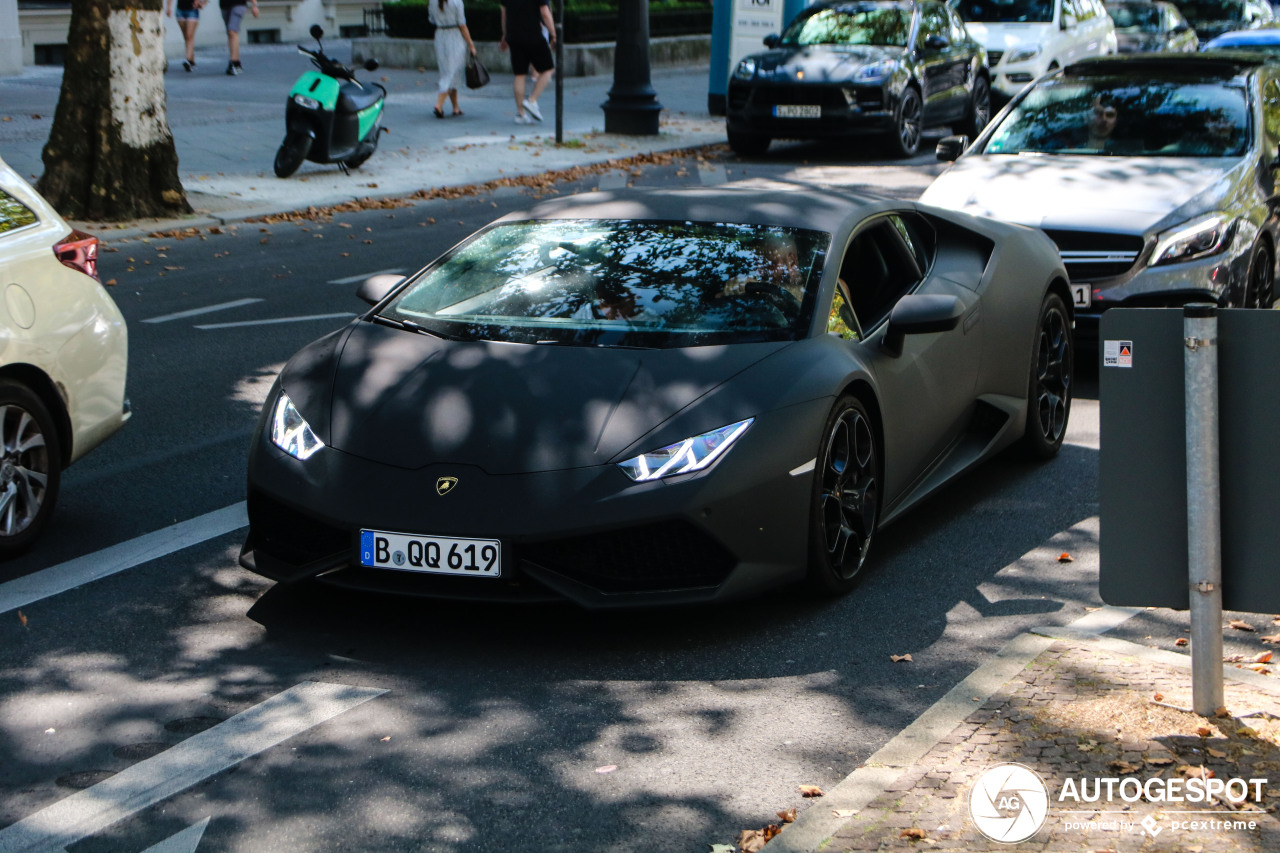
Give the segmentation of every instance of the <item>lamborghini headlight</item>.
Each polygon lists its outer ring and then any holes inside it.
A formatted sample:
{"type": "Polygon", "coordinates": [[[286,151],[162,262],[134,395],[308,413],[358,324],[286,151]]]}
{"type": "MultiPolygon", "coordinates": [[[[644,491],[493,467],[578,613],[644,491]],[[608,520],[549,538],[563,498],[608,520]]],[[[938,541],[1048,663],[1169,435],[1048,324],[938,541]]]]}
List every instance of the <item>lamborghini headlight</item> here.
{"type": "Polygon", "coordinates": [[[314,432],[299,412],[287,394],[281,392],[275,404],[270,423],[270,437],[273,444],[295,458],[301,460],[306,460],[324,446],[323,442],[314,432]]]}
{"type": "Polygon", "coordinates": [[[1164,232],[1158,236],[1150,266],[1190,261],[1220,253],[1229,245],[1234,231],[1235,220],[1220,212],[1216,212],[1164,232]]]}
{"type": "Polygon", "coordinates": [[[736,79],[743,80],[751,80],[755,75],[757,68],[756,60],[752,58],[744,58],[736,67],[733,75],[736,79]]]}
{"type": "Polygon", "coordinates": [[[643,482],[705,469],[727,452],[732,445],[753,423],[754,417],[666,446],[617,464],[634,481],[643,482]]]}

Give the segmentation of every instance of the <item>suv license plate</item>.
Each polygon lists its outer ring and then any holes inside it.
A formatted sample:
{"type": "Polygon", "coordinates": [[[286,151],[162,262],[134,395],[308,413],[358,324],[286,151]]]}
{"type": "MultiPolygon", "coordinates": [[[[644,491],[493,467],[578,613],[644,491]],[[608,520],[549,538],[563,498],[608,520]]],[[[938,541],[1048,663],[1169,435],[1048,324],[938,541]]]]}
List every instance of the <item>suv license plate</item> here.
{"type": "Polygon", "coordinates": [[[821,118],[821,105],[776,105],[774,108],[774,116],[778,118],[821,118]]]}
{"type": "Polygon", "coordinates": [[[405,534],[365,529],[360,531],[359,565],[368,567],[413,572],[495,578],[501,577],[501,544],[499,540],[472,539],[405,534]]]}
{"type": "Polygon", "coordinates": [[[1091,305],[1091,287],[1086,284],[1073,284],[1070,286],[1072,294],[1074,306],[1077,308],[1089,308],[1091,305]]]}

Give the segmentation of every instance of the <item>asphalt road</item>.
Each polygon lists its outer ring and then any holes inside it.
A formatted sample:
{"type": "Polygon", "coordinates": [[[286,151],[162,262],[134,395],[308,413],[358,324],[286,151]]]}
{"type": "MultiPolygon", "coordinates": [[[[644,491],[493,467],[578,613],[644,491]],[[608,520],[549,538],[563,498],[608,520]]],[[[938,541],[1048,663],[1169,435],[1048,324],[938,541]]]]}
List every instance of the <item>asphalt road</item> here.
{"type": "MultiPolygon", "coordinates": [[[[698,851],[774,820],[778,810],[805,805],[797,785],[833,786],[1007,640],[1036,625],[1069,623],[1100,605],[1097,596],[1097,377],[1086,353],[1067,441],[1057,459],[1041,466],[1000,458],[879,534],[865,581],[843,600],[817,602],[791,590],[727,606],[633,613],[585,613],[567,606],[506,608],[279,589],[236,565],[243,530],[233,530],[0,616],[0,828],[0,852],[15,848],[23,828],[56,826],[58,845],[75,853],[102,851],[199,850],[698,851]],[[254,740],[237,735],[242,712],[271,718],[278,739],[254,740]],[[72,795],[87,789],[98,809],[73,809],[72,795]]],[[[33,552],[0,568],[0,581],[15,582],[242,502],[247,448],[261,403],[277,370],[294,351],[361,310],[355,284],[368,273],[415,270],[477,227],[530,200],[520,190],[340,216],[332,220],[245,224],[222,233],[117,242],[102,259],[103,276],[130,323],[132,420],[120,434],[67,472],[57,516],[33,552]]],[[[712,177],[680,163],[590,178],[561,190],[751,178],[864,185],[912,198],[938,168],[926,157],[890,167],[833,147],[793,145],[748,164],[725,155],[712,177]]]]}

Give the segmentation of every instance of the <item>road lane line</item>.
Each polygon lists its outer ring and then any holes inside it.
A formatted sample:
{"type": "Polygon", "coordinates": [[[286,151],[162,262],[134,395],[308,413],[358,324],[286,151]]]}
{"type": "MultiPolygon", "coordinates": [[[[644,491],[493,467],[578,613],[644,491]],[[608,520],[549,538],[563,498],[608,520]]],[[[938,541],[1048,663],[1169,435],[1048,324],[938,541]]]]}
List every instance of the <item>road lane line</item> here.
{"type": "Polygon", "coordinates": [[[211,819],[210,815],[201,821],[174,835],[146,849],[141,853],[194,853],[211,819]]]}
{"type": "Polygon", "coordinates": [[[344,285],[363,281],[375,275],[390,274],[398,274],[403,275],[402,269],[385,269],[328,281],[329,284],[344,285]]]}
{"type": "Polygon", "coordinates": [[[245,298],[239,300],[198,308],[142,320],[141,322],[153,324],[167,322],[235,308],[264,301],[262,298],[245,298]]]}
{"type": "Polygon", "coordinates": [[[345,318],[351,318],[356,315],[351,312],[287,317],[235,322],[211,324],[196,324],[194,328],[204,330],[244,327],[266,325],[304,322],[318,320],[345,318]]]}
{"type": "Polygon", "coordinates": [[[244,501],[39,571],[0,585],[0,613],[5,613],[83,585],[244,527],[248,525],[246,504],[244,501]]]}
{"type": "Polygon", "coordinates": [[[53,853],[175,795],[212,776],[387,692],[383,689],[305,681],[95,785],[74,794],[0,831],[0,853],[53,853]]]}

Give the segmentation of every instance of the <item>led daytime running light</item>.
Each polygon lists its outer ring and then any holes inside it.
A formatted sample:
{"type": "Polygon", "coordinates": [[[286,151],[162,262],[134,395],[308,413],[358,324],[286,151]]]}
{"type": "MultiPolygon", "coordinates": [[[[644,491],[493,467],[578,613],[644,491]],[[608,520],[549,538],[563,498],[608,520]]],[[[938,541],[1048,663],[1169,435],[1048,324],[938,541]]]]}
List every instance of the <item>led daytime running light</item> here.
{"type": "Polygon", "coordinates": [[[302,461],[307,460],[325,445],[314,432],[285,393],[281,392],[276,402],[270,425],[270,436],[272,443],[293,457],[302,461]]]}
{"type": "Polygon", "coordinates": [[[1152,257],[1151,266],[1188,261],[1219,253],[1227,247],[1234,229],[1234,223],[1221,213],[1217,213],[1160,235],[1152,257]]]}
{"type": "Polygon", "coordinates": [[[619,467],[634,481],[645,482],[705,469],[723,455],[755,420],[750,418],[633,458],[619,463],[619,467]]]}

